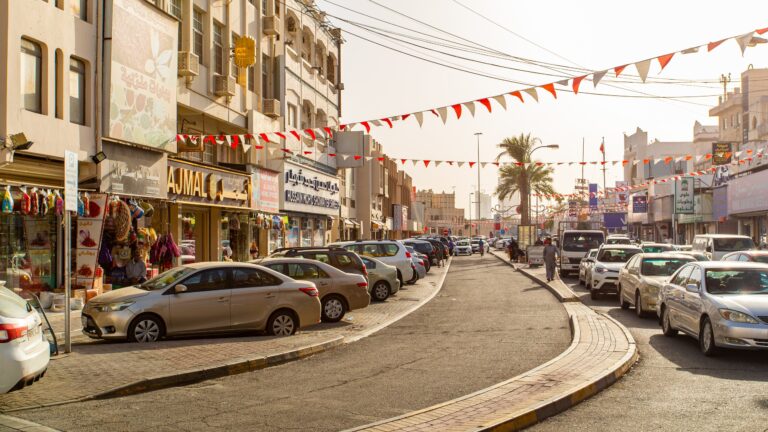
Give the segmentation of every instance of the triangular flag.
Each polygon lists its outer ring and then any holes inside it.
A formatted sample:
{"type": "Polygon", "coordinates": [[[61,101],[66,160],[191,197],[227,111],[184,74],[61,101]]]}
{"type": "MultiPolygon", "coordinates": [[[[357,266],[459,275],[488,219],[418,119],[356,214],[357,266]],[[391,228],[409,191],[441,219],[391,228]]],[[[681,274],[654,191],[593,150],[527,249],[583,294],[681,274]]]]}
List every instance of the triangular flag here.
{"type": "Polygon", "coordinates": [[[767,31],[768,33],[768,27],[764,28],[755,30],[756,33],[760,35],[765,34],[767,31]]]}
{"type": "Polygon", "coordinates": [[[556,91],[553,83],[549,83],[551,84],[546,84],[540,87],[551,93],[555,99],[557,98],[556,91]]]}
{"type": "Polygon", "coordinates": [[[292,130],[291,132],[290,130],[290,134],[294,136],[294,137],[297,141],[301,141],[300,135],[299,134],[296,130],[292,130]]]}
{"type": "Polygon", "coordinates": [[[360,155],[354,155],[353,157],[355,161],[362,159],[362,156],[360,155]]]}
{"type": "Polygon", "coordinates": [[[474,117],[475,113],[475,106],[474,102],[467,102],[463,104],[465,108],[469,111],[472,117],[474,117]]]}
{"type": "Polygon", "coordinates": [[[426,168],[427,166],[428,168],[430,161],[430,160],[423,160],[423,162],[426,168]]]}
{"type": "Polygon", "coordinates": [[[366,121],[361,122],[361,123],[364,127],[366,131],[366,133],[369,133],[370,131],[370,126],[368,122],[366,121]]]}
{"type": "Polygon", "coordinates": [[[671,53],[667,54],[657,57],[658,61],[662,70],[666,67],[673,57],[675,53],[671,53]]]}
{"type": "Polygon", "coordinates": [[[536,101],[538,101],[538,95],[535,87],[531,87],[531,88],[524,89],[523,91],[528,94],[536,101]]]}
{"type": "Polygon", "coordinates": [[[594,72],[592,82],[593,80],[593,87],[597,88],[598,83],[600,82],[607,72],[607,70],[603,70],[605,71],[594,72]]]}
{"type": "Polygon", "coordinates": [[[429,111],[437,117],[439,117],[440,116],[436,109],[432,109],[429,111]]]}
{"type": "Polygon", "coordinates": [[[624,65],[615,67],[614,70],[616,78],[617,77],[619,77],[619,76],[627,66],[627,64],[624,65]]]}
{"type": "Polygon", "coordinates": [[[512,91],[514,92],[510,92],[509,94],[516,97],[523,103],[525,102],[522,95],[520,91],[512,91]]]}
{"type": "Polygon", "coordinates": [[[640,77],[643,82],[646,82],[651,62],[650,58],[642,61],[635,63],[635,66],[640,77]]]}
{"type": "Polygon", "coordinates": [[[468,162],[470,168],[472,168],[476,162],[468,162]]]}
{"type": "Polygon", "coordinates": [[[417,159],[412,159],[411,161],[414,167],[415,166],[418,164],[419,160],[417,159]]]}
{"type": "Polygon", "coordinates": [[[700,47],[696,46],[698,47],[693,47],[680,51],[682,55],[683,54],[687,54],[698,53],[700,47]]]}
{"type": "Polygon", "coordinates": [[[371,120],[370,123],[371,124],[374,126],[379,127],[381,126],[381,122],[378,120],[371,120]]]}
{"type": "Polygon", "coordinates": [[[385,157],[377,157],[377,160],[381,162],[383,162],[385,159],[385,157]]]}
{"type": "Polygon", "coordinates": [[[441,107],[437,109],[438,114],[444,124],[446,123],[448,113],[447,112],[448,107],[441,107]]]}
{"type": "Polygon", "coordinates": [[[211,145],[215,145],[216,143],[216,137],[212,135],[206,135],[204,139],[203,140],[204,143],[210,143],[211,145]]]}
{"type": "Polygon", "coordinates": [[[231,135],[231,148],[235,148],[239,145],[241,141],[241,137],[238,135],[231,135]]]}
{"type": "Polygon", "coordinates": [[[314,130],[310,129],[306,129],[304,130],[305,134],[306,134],[311,137],[312,140],[315,140],[316,138],[316,136],[314,130]]]}
{"type": "Polygon", "coordinates": [[[330,127],[324,127],[323,129],[326,133],[328,138],[332,138],[333,134],[332,135],[332,131],[330,127]]]}
{"type": "Polygon", "coordinates": [[[568,86],[569,80],[568,79],[564,79],[564,80],[557,81],[557,84],[567,87],[568,86]]]}
{"type": "Polygon", "coordinates": [[[402,164],[404,165],[406,163],[406,159],[400,159],[401,163],[402,164]]]}
{"type": "Polygon", "coordinates": [[[434,161],[434,163],[435,167],[439,167],[440,165],[441,163],[442,165],[443,161],[434,161]]]}
{"type": "Polygon", "coordinates": [[[386,122],[389,127],[390,128],[394,127],[393,126],[392,120],[388,118],[385,118],[381,120],[385,122],[386,122]]]}
{"type": "Polygon", "coordinates": [[[481,167],[482,168],[486,168],[484,167],[488,164],[486,162],[482,162],[480,163],[481,167]]]}
{"type": "Polygon", "coordinates": [[[284,134],[280,132],[276,132],[274,133],[282,139],[285,140],[287,139],[285,134],[284,134]]]}
{"type": "Polygon", "coordinates": [[[260,138],[267,143],[269,143],[270,142],[267,134],[266,133],[263,133],[259,134],[260,138]]]}
{"type": "Polygon", "coordinates": [[[752,39],[752,36],[753,32],[751,32],[738,37],[737,36],[736,40],[741,50],[742,56],[743,56],[748,44],[752,39]]]}
{"type": "Polygon", "coordinates": [[[724,39],[715,42],[711,42],[707,44],[708,53],[709,52],[710,52],[721,44],[727,40],[728,39],[724,39]]]}
{"type": "Polygon", "coordinates": [[[586,77],[586,75],[578,77],[577,77],[573,79],[573,83],[572,86],[574,93],[574,94],[578,94],[580,84],[586,77]]]}
{"type": "Polygon", "coordinates": [[[423,112],[417,112],[413,114],[418,123],[420,127],[423,125],[423,112]]]}
{"type": "MultiPolygon", "coordinates": [[[[346,125],[346,128],[351,131],[357,124],[358,123],[350,123],[346,125]]],[[[342,130],[344,130],[343,128],[342,130]]]]}
{"type": "Polygon", "coordinates": [[[466,163],[464,162],[457,162],[457,166],[460,167],[461,167],[466,163]]]}
{"type": "Polygon", "coordinates": [[[312,151],[303,151],[303,154],[306,155],[311,155],[312,153],[312,151]]]}
{"type": "Polygon", "coordinates": [[[456,114],[458,120],[459,119],[460,119],[462,112],[462,105],[460,104],[453,104],[452,107],[456,114]]]}
{"type": "Polygon", "coordinates": [[[477,100],[477,101],[486,107],[489,113],[493,111],[492,110],[490,102],[488,98],[484,98],[477,100]]]}
{"type": "Polygon", "coordinates": [[[252,147],[251,144],[242,144],[242,149],[243,153],[247,153],[251,148],[252,147]]]}
{"type": "Polygon", "coordinates": [[[501,94],[503,95],[498,95],[493,97],[493,99],[501,105],[504,110],[507,108],[506,103],[505,95],[501,94]]]}
{"type": "Polygon", "coordinates": [[[401,120],[403,121],[407,119],[411,114],[405,114],[401,116],[401,120]]]}

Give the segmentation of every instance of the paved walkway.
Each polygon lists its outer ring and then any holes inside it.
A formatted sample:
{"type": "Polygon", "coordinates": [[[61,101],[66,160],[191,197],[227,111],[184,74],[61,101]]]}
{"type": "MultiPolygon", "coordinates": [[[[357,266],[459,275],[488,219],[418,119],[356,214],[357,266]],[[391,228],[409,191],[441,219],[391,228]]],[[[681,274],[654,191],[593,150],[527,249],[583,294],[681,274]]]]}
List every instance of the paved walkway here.
{"type": "Polygon", "coordinates": [[[415,310],[433,297],[441,287],[448,267],[433,267],[427,278],[403,289],[395,296],[382,303],[373,303],[365,309],[350,312],[341,323],[313,326],[290,337],[249,336],[167,340],[152,344],[142,344],[101,341],[73,344],[73,353],[52,360],[45,378],[27,388],[0,396],[0,412],[34,408],[92,398],[124,395],[258,369],[283,362],[308,356],[342,344],[360,339],[394,322],[415,310]]]}
{"type": "MultiPolygon", "coordinates": [[[[530,371],[493,386],[463,397],[398,417],[358,428],[353,430],[378,432],[397,431],[436,431],[519,430],[567,409],[607,387],[624,374],[638,358],[633,338],[625,328],[609,317],[598,314],[584,304],[565,301],[563,305],[570,316],[573,335],[572,344],[560,356],[530,371]]],[[[545,286],[543,268],[522,271],[545,286]]],[[[557,291],[570,290],[561,281],[557,280],[549,285],[557,285],[557,291]]]]}

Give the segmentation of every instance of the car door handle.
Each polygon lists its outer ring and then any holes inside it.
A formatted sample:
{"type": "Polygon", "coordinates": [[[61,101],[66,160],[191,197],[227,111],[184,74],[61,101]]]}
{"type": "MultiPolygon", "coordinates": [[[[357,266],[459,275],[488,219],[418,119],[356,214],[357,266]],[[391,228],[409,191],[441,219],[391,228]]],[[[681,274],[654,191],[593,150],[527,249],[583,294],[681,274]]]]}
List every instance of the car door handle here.
{"type": "Polygon", "coordinates": [[[226,297],[221,297],[216,301],[221,302],[226,302],[230,300],[226,297]]]}
{"type": "Polygon", "coordinates": [[[275,298],[275,295],[273,293],[269,293],[264,297],[269,298],[275,298]]]}
{"type": "Polygon", "coordinates": [[[330,285],[326,282],[320,282],[320,285],[323,286],[327,286],[330,285]]]}

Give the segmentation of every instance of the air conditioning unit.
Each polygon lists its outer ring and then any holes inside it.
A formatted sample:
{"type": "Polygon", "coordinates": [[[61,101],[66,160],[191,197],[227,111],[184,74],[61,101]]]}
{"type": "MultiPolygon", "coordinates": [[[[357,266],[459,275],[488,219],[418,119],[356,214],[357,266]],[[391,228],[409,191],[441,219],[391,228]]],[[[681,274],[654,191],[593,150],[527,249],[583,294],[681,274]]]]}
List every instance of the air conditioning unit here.
{"type": "Polygon", "coordinates": [[[178,76],[194,77],[199,75],[199,59],[197,55],[191,52],[187,51],[178,51],[178,76]]]}
{"type": "Polygon", "coordinates": [[[236,82],[235,78],[227,75],[214,75],[214,94],[218,96],[226,96],[230,97],[236,95],[236,82]]]}
{"type": "Polygon", "coordinates": [[[281,117],[281,107],[280,100],[274,99],[263,99],[263,113],[268,116],[274,118],[281,117]]]}
{"type": "Polygon", "coordinates": [[[337,88],[339,90],[343,91],[345,88],[344,83],[338,83],[337,88]]]}
{"type": "Polygon", "coordinates": [[[278,35],[280,32],[280,20],[278,16],[272,15],[262,17],[262,30],[264,34],[269,36],[278,35]]]}

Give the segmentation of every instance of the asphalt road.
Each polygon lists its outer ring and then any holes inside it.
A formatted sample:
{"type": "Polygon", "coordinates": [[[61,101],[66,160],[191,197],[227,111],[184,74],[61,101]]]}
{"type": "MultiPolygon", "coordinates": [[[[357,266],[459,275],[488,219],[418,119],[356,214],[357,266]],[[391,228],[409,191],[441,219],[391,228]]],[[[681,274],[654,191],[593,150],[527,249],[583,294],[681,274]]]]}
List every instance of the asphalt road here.
{"type": "Polygon", "coordinates": [[[358,342],[303,360],[251,373],[203,382],[198,384],[116,399],[89,402],[15,413],[13,414],[60,430],[95,431],[195,431],[204,430],[259,431],[295,430],[331,431],[354,427],[419,409],[473,392],[497,383],[530,369],[560,354],[571,342],[566,312],[549,292],[520,275],[494,257],[455,257],[442,291],[430,302],[415,312],[387,328],[358,342]]]}
{"type": "Polygon", "coordinates": [[[596,301],[589,300],[588,292],[573,280],[566,280],[579,295],[584,303],[615,318],[629,328],[638,345],[640,360],[631,371],[615,384],[587,401],[530,429],[535,432],[554,431],[668,431],[768,431],[768,352],[731,351],[714,358],[708,358],[699,353],[697,341],[681,334],[674,338],[663,337],[655,318],[637,319],[634,309],[624,310],[619,309],[616,296],[608,296],[596,301]]]}

